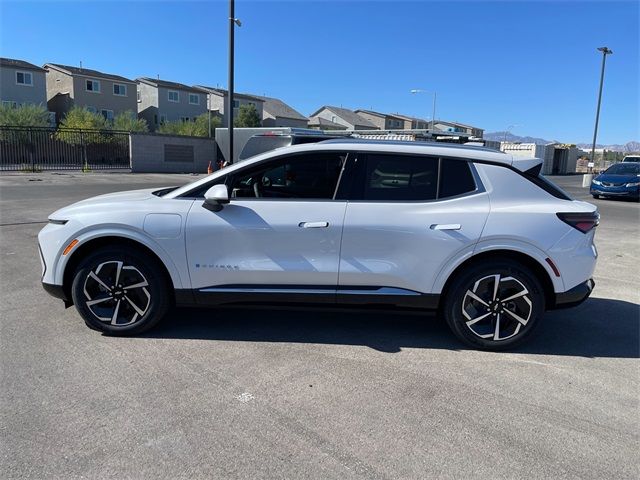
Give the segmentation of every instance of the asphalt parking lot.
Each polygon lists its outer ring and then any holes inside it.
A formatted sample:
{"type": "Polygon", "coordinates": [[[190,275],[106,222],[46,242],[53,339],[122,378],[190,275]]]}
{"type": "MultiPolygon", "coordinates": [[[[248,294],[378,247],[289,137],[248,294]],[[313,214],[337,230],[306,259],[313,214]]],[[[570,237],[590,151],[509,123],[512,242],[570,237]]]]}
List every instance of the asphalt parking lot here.
{"type": "Polygon", "coordinates": [[[640,204],[633,202],[591,199],[578,176],[551,178],[576,197],[594,202],[603,216],[595,238],[600,256],[595,276],[596,288],[590,300],[574,309],[548,313],[534,340],[510,353],[486,353],[463,348],[439,319],[433,316],[256,309],[178,310],[155,331],[138,338],[108,338],[86,328],[77,314],[43,292],[35,238],[50,212],[76,200],[111,191],[181,184],[195,177],[175,175],[44,173],[0,175],[0,280],[0,400],[0,478],[336,478],[638,478],[640,474],[639,410],[640,348],[640,204]]]}

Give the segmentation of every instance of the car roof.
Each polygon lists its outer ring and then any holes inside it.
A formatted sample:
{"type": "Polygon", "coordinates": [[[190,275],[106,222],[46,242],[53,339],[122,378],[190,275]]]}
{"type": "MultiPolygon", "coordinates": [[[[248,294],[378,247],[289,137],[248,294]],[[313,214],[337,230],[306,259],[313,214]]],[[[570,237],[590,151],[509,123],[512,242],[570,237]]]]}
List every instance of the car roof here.
{"type": "MultiPolygon", "coordinates": [[[[482,147],[430,142],[391,141],[383,140],[351,139],[332,139],[315,143],[287,146],[259,154],[215,172],[213,176],[226,175],[238,169],[243,168],[266,161],[274,157],[296,153],[337,151],[344,152],[366,152],[429,155],[443,157],[451,157],[514,166],[519,170],[524,171],[542,162],[538,158],[515,158],[510,154],[482,147]]],[[[212,179],[208,176],[166,194],[167,199],[178,196],[212,179]]]]}

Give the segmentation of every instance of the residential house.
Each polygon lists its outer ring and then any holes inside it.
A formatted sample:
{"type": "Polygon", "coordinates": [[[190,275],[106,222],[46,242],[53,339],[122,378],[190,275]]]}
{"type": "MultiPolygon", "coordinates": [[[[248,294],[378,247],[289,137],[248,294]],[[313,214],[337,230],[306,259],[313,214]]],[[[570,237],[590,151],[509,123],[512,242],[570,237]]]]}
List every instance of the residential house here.
{"type": "Polygon", "coordinates": [[[463,124],[456,122],[452,122],[440,120],[436,120],[434,123],[436,129],[446,132],[467,134],[474,137],[482,138],[483,136],[484,129],[479,128],[472,126],[463,124]]]}
{"type": "Polygon", "coordinates": [[[318,117],[344,126],[349,130],[375,130],[379,128],[368,120],[360,116],[353,111],[345,108],[332,106],[323,106],[309,116],[311,121],[318,117]]]}
{"type": "MultiPolygon", "coordinates": [[[[228,120],[225,112],[227,107],[228,91],[223,89],[199,85],[193,87],[202,92],[206,95],[207,108],[222,119],[223,126],[227,125],[228,120]]],[[[256,96],[242,93],[234,92],[234,118],[237,118],[239,108],[243,105],[253,105],[261,119],[264,118],[264,112],[263,110],[264,100],[256,96]]]]}
{"type": "Polygon", "coordinates": [[[419,118],[415,117],[407,116],[396,113],[394,116],[402,120],[404,124],[402,128],[405,129],[428,129],[430,122],[424,119],[419,118]]]}
{"type": "Polygon", "coordinates": [[[82,67],[76,67],[50,63],[46,63],[44,67],[46,74],[47,103],[50,111],[55,112],[59,123],[73,106],[83,107],[93,112],[101,113],[105,118],[112,120],[116,115],[128,111],[135,115],[137,111],[136,102],[136,85],[134,81],[118,75],[110,74],[82,67]]]}
{"type": "Polygon", "coordinates": [[[314,117],[309,119],[308,128],[312,129],[321,130],[347,130],[347,126],[337,123],[336,123],[321,117],[314,117]]]}
{"type": "Polygon", "coordinates": [[[386,114],[370,110],[365,110],[359,109],[354,112],[374,124],[378,128],[382,130],[399,129],[404,129],[405,121],[401,117],[391,114],[386,114]]]}
{"type": "Polygon", "coordinates": [[[264,127],[280,127],[307,128],[309,119],[281,100],[273,97],[258,96],[264,103],[263,108],[262,123],[264,127]]]}
{"type": "Polygon", "coordinates": [[[0,58],[0,98],[2,105],[15,107],[27,104],[41,105],[46,107],[47,103],[46,80],[46,70],[23,60],[4,58],[0,58]]]}
{"type": "Polygon", "coordinates": [[[146,120],[150,130],[155,131],[162,123],[180,121],[194,121],[199,116],[207,112],[207,95],[200,89],[175,82],[143,77],[137,79],[138,117],[146,120]]]}

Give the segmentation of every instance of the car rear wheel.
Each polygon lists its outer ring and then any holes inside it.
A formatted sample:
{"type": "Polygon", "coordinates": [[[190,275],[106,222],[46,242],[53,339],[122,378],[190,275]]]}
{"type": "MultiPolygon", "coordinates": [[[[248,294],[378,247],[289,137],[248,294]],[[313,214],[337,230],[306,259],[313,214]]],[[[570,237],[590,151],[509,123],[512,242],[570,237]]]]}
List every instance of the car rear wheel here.
{"type": "Polygon", "coordinates": [[[529,338],[539,324],[545,309],[545,298],[541,285],[529,268],[513,260],[483,261],[458,275],[445,293],[444,316],[453,333],[463,342],[472,347],[489,350],[503,350],[513,347],[529,338]]]}
{"type": "Polygon", "coordinates": [[[76,269],[71,290],[73,301],[78,311],[90,328],[112,335],[133,335],[151,329],[163,318],[169,307],[171,295],[169,291],[170,285],[165,273],[153,258],[143,252],[132,249],[106,248],[97,251],[82,260],[76,269]]]}

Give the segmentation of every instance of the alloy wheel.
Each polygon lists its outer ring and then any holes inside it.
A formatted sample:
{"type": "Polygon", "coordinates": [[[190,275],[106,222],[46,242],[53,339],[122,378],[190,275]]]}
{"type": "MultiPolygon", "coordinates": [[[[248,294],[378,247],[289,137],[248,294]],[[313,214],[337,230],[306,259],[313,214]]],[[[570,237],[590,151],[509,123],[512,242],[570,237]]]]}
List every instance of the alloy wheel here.
{"type": "Polygon", "coordinates": [[[462,313],[466,320],[466,325],[472,333],[481,338],[496,341],[506,340],[517,335],[528,322],[532,315],[533,307],[528,289],[518,280],[511,276],[502,276],[498,274],[493,274],[482,278],[475,282],[473,288],[467,290],[462,302],[462,313]]]}
{"type": "Polygon", "coordinates": [[[86,300],[85,305],[97,319],[114,326],[124,326],[133,324],[145,315],[151,305],[151,296],[148,289],[149,283],[142,273],[134,266],[126,265],[121,261],[108,261],[100,264],[88,274],[85,280],[83,289],[86,300]]]}

